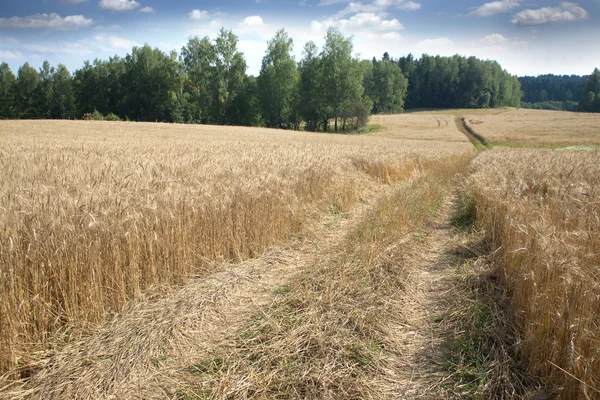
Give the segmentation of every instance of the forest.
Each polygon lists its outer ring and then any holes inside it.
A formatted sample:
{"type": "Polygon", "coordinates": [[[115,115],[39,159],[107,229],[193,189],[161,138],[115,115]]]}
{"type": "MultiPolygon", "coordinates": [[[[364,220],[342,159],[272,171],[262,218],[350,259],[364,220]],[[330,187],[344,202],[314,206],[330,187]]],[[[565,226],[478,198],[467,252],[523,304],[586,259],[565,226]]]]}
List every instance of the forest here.
{"type": "Polygon", "coordinates": [[[579,102],[583,96],[584,86],[589,76],[567,75],[559,75],[548,74],[535,77],[529,76],[519,77],[522,93],[523,91],[522,104],[523,108],[545,109],[554,110],[577,111],[579,102]]]}
{"type": "MultiPolygon", "coordinates": [[[[293,40],[281,29],[269,42],[258,77],[248,75],[244,54],[238,50],[238,38],[233,32],[223,29],[215,39],[193,37],[177,52],[166,53],[150,46],[135,47],[125,56],[87,62],[72,74],[61,64],[55,67],[46,62],[38,71],[25,62],[14,75],[6,63],[0,64],[0,118],[27,119],[79,119],[90,116],[97,119],[259,126],[314,130],[354,130],[365,125],[370,113],[395,113],[407,108],[490,108],[521,105],[521,85],[518,78],[506,72],[497,62],[456,55],[449,57],[423,55],[417,60],[411,54],[395,59],[386,52],[381,59],[361,60],[354,56],[352,38],[346,37],[336,28],[327,31],[323,48],[319,50],[314,42],[305,43],[299,62],[293,55],[293,40]]],[[[584,90],[571,88],[573,100],[584,90]]],[[[558,98],[552,91],[548,96],[548,100],[558,98]]],[[[534,88],[525,100],[533,99],[534,88]]]]}

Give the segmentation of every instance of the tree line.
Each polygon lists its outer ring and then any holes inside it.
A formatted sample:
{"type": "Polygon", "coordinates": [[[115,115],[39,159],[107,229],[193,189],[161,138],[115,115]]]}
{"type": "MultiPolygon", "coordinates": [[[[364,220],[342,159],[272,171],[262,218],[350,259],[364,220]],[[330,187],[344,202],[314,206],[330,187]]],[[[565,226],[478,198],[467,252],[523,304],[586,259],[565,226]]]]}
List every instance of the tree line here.
{"type": "Polygon", "coordinates": [[[555,110],[574,111],[578,111],[578,103],[583,96],[584,86],[588,76],[568,75],[559,75],[548,74],[535,77],[531,76],[520,77],[521,88],[523,92],[522,107],[527,108],[555,110]]]}
{"type": "Polygon", "coordinates": [[[381,59],[361,60],[353,55],[352,37],[345,37],[338,29],[330,28],[326,33],[324,46],[320,50],[312,40],[304,45],[301,60],[297,61],[293,55],[293,42],[285,30],[281,30],[270,40],[257,78],[246,74],[247,66],[243,53],[238,49],[238,36],[223,28],[215,39],[192,37],[179,52],[166,53],[150,46],[136,47],[123,58],[117,56],[104,60],[86,61],[82,67],[71,74],[64,65],[52,66],[46,61],[38,71],[25,62],[15,76],[6,63],[0,64],[0,118],[31,119],[35,118],[78,119],[93,114],[96,118],[189,123],[258,126],[314,130],[355,130],[367,124],[369,113],[397,113],[406,108],[482,108],[520,105],[521,91],[518,79],[504,71],[496,61],[480,61],[474,57],[435,57],[424,55],[418,61],[411,55],[395,60],[385,53],[381,59]]]}
{"type": "Polygon", "coordinates": [[[592,74],[586,81],[583,92],[584,93],[579,103],[579,111],[588,112],[600,112],[600,70],[596,67],[592,74]]]}

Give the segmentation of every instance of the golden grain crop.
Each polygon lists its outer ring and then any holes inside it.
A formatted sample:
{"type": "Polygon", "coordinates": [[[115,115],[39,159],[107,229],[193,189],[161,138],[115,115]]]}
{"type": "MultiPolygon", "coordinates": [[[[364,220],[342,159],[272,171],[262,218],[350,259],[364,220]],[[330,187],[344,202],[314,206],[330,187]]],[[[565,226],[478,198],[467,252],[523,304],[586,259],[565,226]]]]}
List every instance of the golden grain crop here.
{"type": "Polygon", "coordinates": [[[81,121],[0,121],[0,256],[0,372],[26,365],[34,353],[84,330],[85,326],[102,320],[151,287],[184,283],[191,276],[213,268],[223,261],[253,257],[262,250],[291,234],[300,233],[306,221],[323,210],[343,210],[372,187],[406,178],[428,160],[469,151],[469,143],[417,142],[385,137],[345,136],[246,128],[81,121]]]}
{"type": "Polygon", "coordinates": [[[584,152],[556,150],[495,149],[478,156],[472,165],[474,173],[472,179],[477,206],[477,214],[501,260],[501,276],[510,293],[513,314],[522,331],[524,340],[522,347],[533,373],[541,377],[550,385],[563,388],[561,397],[568,399],[598,398],[600,394],[600,288],[599,276],[600,254],[600,155],[596,152],[584,152]]]}
{"type": "Polygon", "coordinates": [[[556,111],[516,109],[513,109],[498,113],[492,111],[476,113],[465,110],[465,121],[470,128],[485,138],[488,143],[528,147],[594,146],[600,146],[600,115],[589,113],[579,113],[556,111]]]}
{"type": "Polygon", "coordinates": [[[429,140],[449,142],[467,142],[468,140],[465,136],[456,129],[453,115],[449,113],[438,114],[424,113],[409,113],[397,115],[376,115],[371,117],[370,122],[381,126],[380,132],[375,135],[404,139],[421,140],[429,140]]]}

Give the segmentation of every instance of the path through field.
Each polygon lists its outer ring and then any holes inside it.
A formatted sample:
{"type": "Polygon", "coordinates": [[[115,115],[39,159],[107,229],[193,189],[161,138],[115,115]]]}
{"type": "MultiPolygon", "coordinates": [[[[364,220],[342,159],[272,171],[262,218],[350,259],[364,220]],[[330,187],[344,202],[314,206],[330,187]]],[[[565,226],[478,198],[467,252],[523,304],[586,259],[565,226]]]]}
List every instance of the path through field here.
{"type": "MultiPolygon", "coordinates": [[[[314,225],[306,236],[289,242],[286,246],[269,250],[258,258],[226,267],[208,278],[197,279],[170,293],[142,302],[110,323],[99,327],[94,334],[79,342],[71,344],[43,363],[25,386],[14,391],[0,392],[0,398],[25,398],[52,399],[75,398],[89,399],[104,398],[179,398],[179,388],[188,386],[186,382],[196,376],[188,370],[200,360],[210,359],[215,350],[225,345],[230,333],[240,330],[248,319],[288,290],[287,283],[318,255],[329,253],[377,199],[373,198],[357,206],[346,214],[328,214],[314,225]]],[[[392,187],[383,187],[379,195],[385,195],[392,187]]]]}
{"type": "Polygon", "coordinates": [[[460,250],[467,247],[465,234],[457,230],[451,223],[456,206],[454,198],[450,198],[445,203],[439,215],[430,228],[426,245],[413,277],[413,282],[407,294],[406,315],[407,323],[397,329],[398,340],[402,345],[401,356],[397,363],[406,367],[401,369],[402,378],[398,390],[398,399],[446,398],[441,394],[440,386],[450,375],[444,364],[449,360],[447,343],[451,335],[451,325],[441,323],[451,307],[455,306],[458,293],[456,267],[461,263],[460,250]]]}
{"type": "MultiPolygon", "coordinates": [[[[178,389],[193,384],[194,375],[187,370],[201,359],[213,359],[219,347],[226,346],[232,332],[241,329],[250,317],[287,290],[286,283],[319,253],[324,254],[333,249],[351,227],[369,207],[370,203],[360,205],[347,215],[330,214],[318,223],[308,237],[291,242],[287,247],[274,249],[255,259],[225,268],[208,279],[196,280],[166,296],[160,296],[141,303],[131,311],[98,329],[96,333],[80,342],[71,344],[48,361],[23,389],[4,395],[15,398],[178,398],[178,389]]],[[[397,328],[395,342],[402,344],[398,364],[401,368],[397,390],[398,398],[439,398],[438,384],[449,374],[442,365],[447,356],[443,350],[448,334],[439,322],[452,302],[455,290],[453,280],[457,246],[461,245],[462,235],[453,228],[450,222],[454,207],[453,201],[448,200],[427,234],[427,244],[413,276],[414,285],[407,294],[406,324],[397,328]]]]}

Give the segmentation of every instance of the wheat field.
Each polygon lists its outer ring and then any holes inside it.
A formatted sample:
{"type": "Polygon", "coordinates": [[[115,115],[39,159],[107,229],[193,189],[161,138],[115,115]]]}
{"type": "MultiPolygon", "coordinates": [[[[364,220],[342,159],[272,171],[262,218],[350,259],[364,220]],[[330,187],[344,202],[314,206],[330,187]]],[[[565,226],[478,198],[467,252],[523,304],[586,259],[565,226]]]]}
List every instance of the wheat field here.
{"type": "Polygon", "coordinates": [[[487,142],[491,144],[506,145],[518,147],[544,147],[593,146],[597,148],[600,144],[600,114],[540,110],[508,109],[501,112],[490,110],[482,111],[475,113],[470,110],[464,110],[465,121],[472,130],[485,138],[487,142]]]}
{"type": "Polygon", "coordinates": [[[5,178],[0,182],[0,272],[3,281],[0,296],[0,371],[9,371],[28,364],[50,346],[70,340],[148,291],[185,283],[188,278],[217,268],[223,261],[247,259],[291,235],[300,234],[306,222],[323,212],[342,212],[374,188],[408,178],[433,159],[470,152],[467,141],[422,143],[387,137],[344,136],[246,128],[81,121],[1,121],[0,126],[0,167],[5,178]]]}
{"type": "Polygon", "coordinates": [[[600,394],[600,285],[599,278],[600,252],[600,160],[597,152],[533,149],[500,149],[496,148],[477,157],[472,164],[471,182],[477,206],[477,218],[486,231],[487,240],[497,252],[501,277],[510,294],[512,312],[523,338],[520,348],[528,361],[529,369],[551,386],[562,389],[560,397],[566,399],[584,399],[597,398],[600,394]]]}

